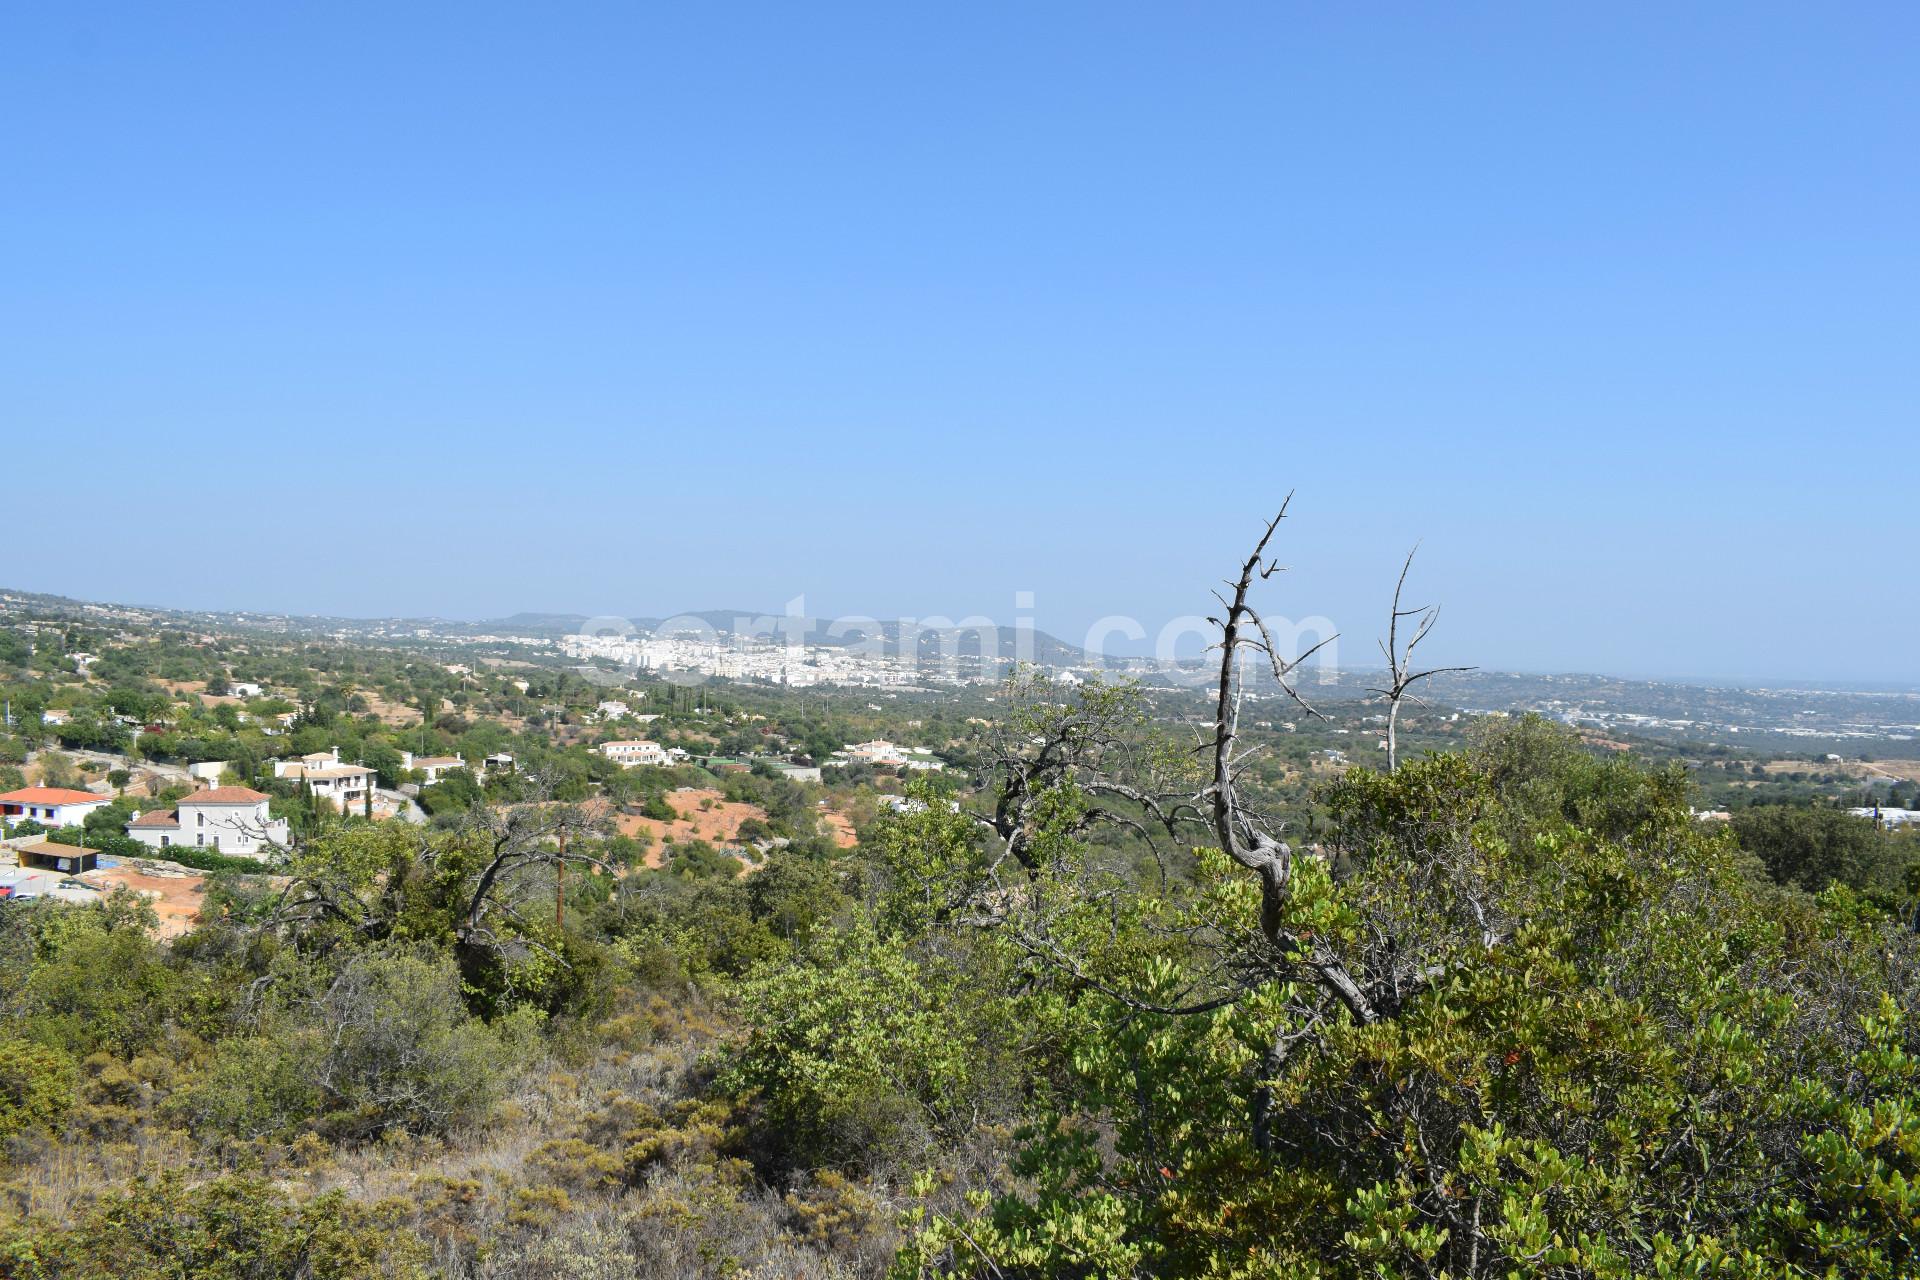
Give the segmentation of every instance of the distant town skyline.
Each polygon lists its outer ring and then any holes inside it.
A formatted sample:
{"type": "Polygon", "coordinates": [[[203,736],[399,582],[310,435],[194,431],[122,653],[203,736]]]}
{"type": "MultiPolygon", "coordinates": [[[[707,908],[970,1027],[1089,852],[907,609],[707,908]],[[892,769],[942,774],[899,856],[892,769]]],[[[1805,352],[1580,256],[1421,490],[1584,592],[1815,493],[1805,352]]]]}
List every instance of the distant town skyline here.
{"type": "MultiPolygon", "coordinates": [[[[599,615],[524,610],[501,616],[469,618],[415,614],[379,615],[291,613],[243,608],[189,609],[150,600],[84,600],[62,596],[73,603],[179,615],[346,628],[349,635],[378,642],[390,632],[398,640],[484,645],[515,634],[576,654],[576,641],[608,636],[608,623],[628,623],[634,630],[621,632],[641,648],[652,648],[649,637],[679,638],[697,648],[702,633],[725,650],[731,637],[749,637],[749,650],[782,650],[798,634],[804,641],[790,659],[812,665],[841,644],[854,664],[949,669],[958,655],[965,673],[978,674],[969,660],[976,638],[995,628],[1001,632],[1002,658],[991,679],[998,681],[1023,662],[1056,669],[1087,668],[1086,660],[1112,659],[1117,672],[1132,674],[1165,669],[1168,661],[1194,669],[1203,684],[1211,679],[1199,649],[1215,634],[1211,618],[1196,614],[1156,621],[1119,615],[1101,618],[1085,637],[1055,634],[1022,609],[1008,618],[857,614],[826,617],[737,608],[599,615]],[[908,647],[897,635],[909,627],[923,649],[918,663],[905,662],[908,647]],[[1135,625],[1145,634],[1136,639],[1125,632],[1135,625]],[[841,639],[820,643],[819,632],[841,639]]],[[[1473,664],[1467,672],[1484,676],[1598,677],[1603,679],[1766,689],[1857,689],[1920,696],[1920,679],[1812,677],[1790,672],[1736,677],[1714,672],[1593,670],[1473,664]]],[[[1282,651],[1307,654],[1299,669],[1302,688],[1367,680],[1385,668],[1385,660],[1366,638],[1335,635],[1331,618],[1266,615],[1282,651]],[[1323,648],[1315,642],[1333,636],[1323,648]]],[[[773,657],[732,663],[691,663],[701,678],[741,678],[800,685],[874,683],[867,675],[847,680],[823,670],[799,680],[776,652],[773,657]]],[[[652,665],[622,656],[620,670],[633,674],[652,665]]],[[[0,601],[15,591],[0,583],[0,601]]],[[[610,656],[588,644],[583,653],[610,656]]]]}
{"type": "Polygon", "coordinates": [[[1836,16],[1786,4],[1554,9],[1516,4],[1352,14],[1302,4],[918,11],[879,6],[487,12],[452,5],[165,9],[114,4],[20,9],[0,17],[0,146],[10,169],[0,302],[0,409],[13,521],[0,547],[0,585],[89,599],[310,615],[500,617],[524,610],[625,615],[808,602],[809,613],[1013,618],[1026,591],[1037,627],[1073,642],[1109,613],[1161,624],[1201,612],[1287,491],[1298,491],[1266,598],[1276,615],[1332,618],[1357,662],[1381,629],[1400,560],[1420,542],[1409,598],[1444,605],[1431,657],[1513,670],[1912,683],[1920,609],[1913,472],[1920,347],[1920,101],[1911,91],[1920,10],[1870,3],[1836,16]]]}

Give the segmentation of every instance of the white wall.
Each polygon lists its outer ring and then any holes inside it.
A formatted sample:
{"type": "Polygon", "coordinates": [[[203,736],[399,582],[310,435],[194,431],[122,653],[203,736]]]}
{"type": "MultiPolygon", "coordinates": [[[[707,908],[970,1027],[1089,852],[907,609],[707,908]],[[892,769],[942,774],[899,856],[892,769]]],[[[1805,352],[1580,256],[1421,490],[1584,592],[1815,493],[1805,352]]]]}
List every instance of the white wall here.
{"type": "Polygon", "coordinates": [[[288,843],[288,825],[285,820],[270,819],[268,801],[263,801],[234,804],[182,804],[179,809],[180,825],[178,832],[159,832],[172,836],[175,845],[201,847],[244,856],[259,856],[272,845],[288,843]]]}

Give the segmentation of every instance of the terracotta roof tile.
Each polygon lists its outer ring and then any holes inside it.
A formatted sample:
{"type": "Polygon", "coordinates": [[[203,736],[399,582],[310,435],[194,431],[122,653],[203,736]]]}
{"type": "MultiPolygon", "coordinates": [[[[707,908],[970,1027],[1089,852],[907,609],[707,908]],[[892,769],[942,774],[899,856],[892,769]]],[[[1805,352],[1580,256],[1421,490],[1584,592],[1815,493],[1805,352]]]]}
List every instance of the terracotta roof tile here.
{"type": "Polygon", "coordinates": [[[65,788],[35,786],[0,794],[0,803],[47,805],[66,805],[88,803],[107,803],[111,798],[96,793],[65,788]]]}
{"type": "Polygon", "coordinates": [[[270,799],[267,795],[246,787],[234,786],[223,786],[196,793],[183,798],[178,802],[181,806],[209,804],[249,804],[270,799]]]}

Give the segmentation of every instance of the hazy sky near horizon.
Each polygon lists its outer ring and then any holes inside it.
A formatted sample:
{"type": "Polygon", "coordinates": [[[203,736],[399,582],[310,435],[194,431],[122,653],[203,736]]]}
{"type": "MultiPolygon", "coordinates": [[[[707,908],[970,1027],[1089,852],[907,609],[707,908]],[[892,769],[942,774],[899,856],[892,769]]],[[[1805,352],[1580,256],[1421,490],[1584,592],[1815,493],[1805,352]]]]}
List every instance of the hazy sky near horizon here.
{"type": "Polygon", "coordinates": [[[1446,602],[1431,657],[1498,667],[1704,676],[1920,680],[1920,485],[1920,8],[1910,5],[912,5],[82,4],[14,6],[0,16],[0,413],[9,497],[0,586],[169,605],[362,615],[775,609],[803,593],[810,612],[1014,617],[1016,592],[1033,592],[1038,625],[1076,642],[1102,614],[1161,624],[1200,611],[1285,492],[1297,489],[1270,611],[1333,618],[1352,662],[1369,658],[1401,556],[1420,538],[1416,596],[1446,602]]]}

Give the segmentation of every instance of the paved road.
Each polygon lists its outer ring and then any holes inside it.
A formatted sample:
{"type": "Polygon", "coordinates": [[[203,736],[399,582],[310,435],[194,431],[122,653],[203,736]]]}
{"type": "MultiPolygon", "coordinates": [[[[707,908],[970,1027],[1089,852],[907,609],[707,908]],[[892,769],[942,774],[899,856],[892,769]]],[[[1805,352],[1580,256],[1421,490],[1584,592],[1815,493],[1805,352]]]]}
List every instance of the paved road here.
{"type": "Polygon", "coordinates": [[[0,868],[0,889],[8,890],[7,897],[0,901],[38,897],[81,903],[99,901],[102,895],[99,889],[76,879],[69,873],[6,866],[0,868]]]}
{"type": "Polygon", "coordinates": [[[376,798],[394,805],[396,816],[407,822],[415,824],[423,824],[427,822],[427,815],[414,799],[398,791],[376,788],[376,798]]]}

